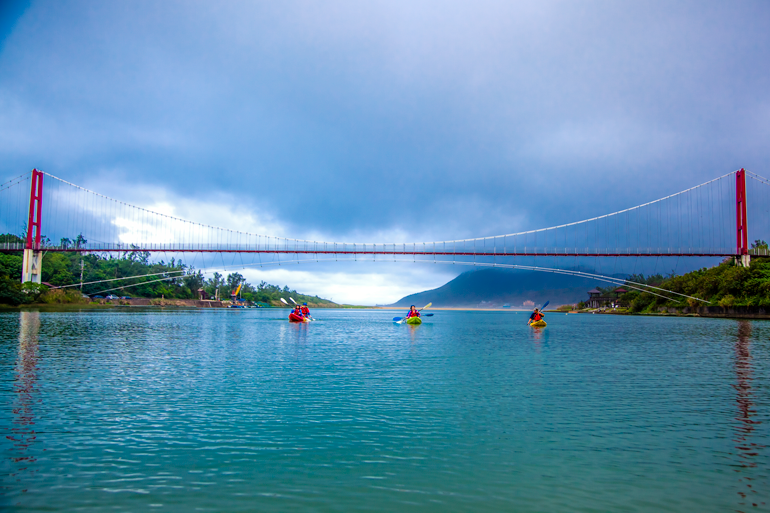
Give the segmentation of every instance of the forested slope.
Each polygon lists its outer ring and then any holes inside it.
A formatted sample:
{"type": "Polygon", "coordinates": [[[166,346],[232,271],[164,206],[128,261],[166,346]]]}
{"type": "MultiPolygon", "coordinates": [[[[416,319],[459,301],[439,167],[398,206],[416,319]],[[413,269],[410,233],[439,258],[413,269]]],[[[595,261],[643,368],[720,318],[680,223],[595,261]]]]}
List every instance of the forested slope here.
{"type": "MultiPolygon", "coordinates": [[[[127,252],[117,256],[93,254],[82,254],[75,251],[67,253],[46,253],[43,258],[43,270],[42,281],[55,286],[80,284],[81,262],[83,273],[83,293],[88,295],[99,294],[149,298],[188,299],[197,299],[200,288],[210,297],[214,297],[218,288],[220,298],[228,299],[231,292],[242,284],[240,296],[248,301],[280,304],[280,298],[293,298],[299,302],[307,302],[315,306],[336,306],[333,302],[314,296],[299,293],[295,290],[262,282],[255,286],[251,284],[239,273],[233,272],[225,275],[215,272],[211,278],[180,260],[152,261],[148,252],[127,252]]],[[[0,303],[16,305],[33,301],[46,299],[45,290],[30,284],[21,285],[22,257],[20,253],[0,253],[0,303]]],[[[81,300],[80,287],[72,287],[66,296],[60,292],[56,294],[58,302],[73,302],[81,300]]],[[[0,236],[0,240],[21,241],[18,237],[6,234],[0,236]]],[[[77,248],[78,238],[72,242],[77,248]]]]}

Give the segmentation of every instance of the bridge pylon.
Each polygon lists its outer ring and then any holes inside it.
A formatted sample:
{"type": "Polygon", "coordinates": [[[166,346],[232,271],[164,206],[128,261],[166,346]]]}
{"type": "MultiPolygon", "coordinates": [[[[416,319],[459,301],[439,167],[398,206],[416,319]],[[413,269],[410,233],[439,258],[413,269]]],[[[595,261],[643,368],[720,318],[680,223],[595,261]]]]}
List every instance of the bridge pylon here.
{"type": "Polygon", "coordinates": [[[43,192],[43,173],[34,168],[32,173],[28,220],[25,249],[23,251],[23,259],[21,283],[31,282],[40,284],[42,280],[42,264],[41,231],[42,204],[43,192]]]}
{"type": "Polygon", "coordinates": [[[750,259],[748,243],[747,223],[746,186],[745,169],[741,168],[736,174],[736,234],[737,240],[736,259],[742,266],[747,267],[750,265],[750,259]]]}

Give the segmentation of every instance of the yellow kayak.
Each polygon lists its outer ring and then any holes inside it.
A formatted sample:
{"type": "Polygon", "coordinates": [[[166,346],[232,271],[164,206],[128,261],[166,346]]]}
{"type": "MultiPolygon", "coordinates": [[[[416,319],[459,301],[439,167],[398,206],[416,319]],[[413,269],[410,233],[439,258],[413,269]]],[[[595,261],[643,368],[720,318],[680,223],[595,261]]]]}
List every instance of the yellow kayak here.
{"type": "Polygon", "coordinates": [[[420,317],[411,317],[404,321],[408,324],[414,325],[418,325],[422,323],[420,317]]]}
{"type": "Polygon", "coordinates": [[[547,323],[546,322],[542,320],[537,320],[539,321],[534,321],[529,323],[530,326],[535,327],[543,327],[547,326],[547,323]]]}

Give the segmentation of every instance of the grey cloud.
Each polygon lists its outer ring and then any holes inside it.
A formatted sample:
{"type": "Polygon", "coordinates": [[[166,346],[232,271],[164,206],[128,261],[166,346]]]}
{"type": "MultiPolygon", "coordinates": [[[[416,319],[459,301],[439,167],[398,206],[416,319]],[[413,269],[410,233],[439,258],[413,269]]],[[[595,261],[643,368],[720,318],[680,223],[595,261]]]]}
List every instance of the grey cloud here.
{"type": "Polygon", "coordinates": [[[0,59],[0,121],[2,174],[12,175],[35,165],[76,182],[101,169],[117,169],[135,180],[195,197],[219,188],[277,211],[283,222],[301,233],[307,226],[330,237],[413,226],[416,236],[428,239],[489,235],[573,220],[653,199],[743,166],[760,170],[770,165],[767,149],[768,73],[768,4],[569,2],[393,2],[169,3],[33,2],[5,41],[0,59]]]}

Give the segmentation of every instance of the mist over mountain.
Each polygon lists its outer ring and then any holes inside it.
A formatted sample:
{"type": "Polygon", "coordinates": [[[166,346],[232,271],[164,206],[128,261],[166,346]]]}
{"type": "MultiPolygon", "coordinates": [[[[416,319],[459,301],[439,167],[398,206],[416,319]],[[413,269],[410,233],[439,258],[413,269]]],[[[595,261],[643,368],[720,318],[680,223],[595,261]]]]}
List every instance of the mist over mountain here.
{"type": "Polygon", "coordinates": [[[409,295],[388,306],[407,307],[412,304],[420,306],[432,302],[434,307],[501,307],[505,304],[520,308],[525,301],[532,301],[537,305],[550,301],[551,305],[572,304],[588,298],[587,292],[597,286],[608,286],[607,282],[553,273],[511,269],[489,268],[466,272],[442,286],[438,288],[409,295]]]}

